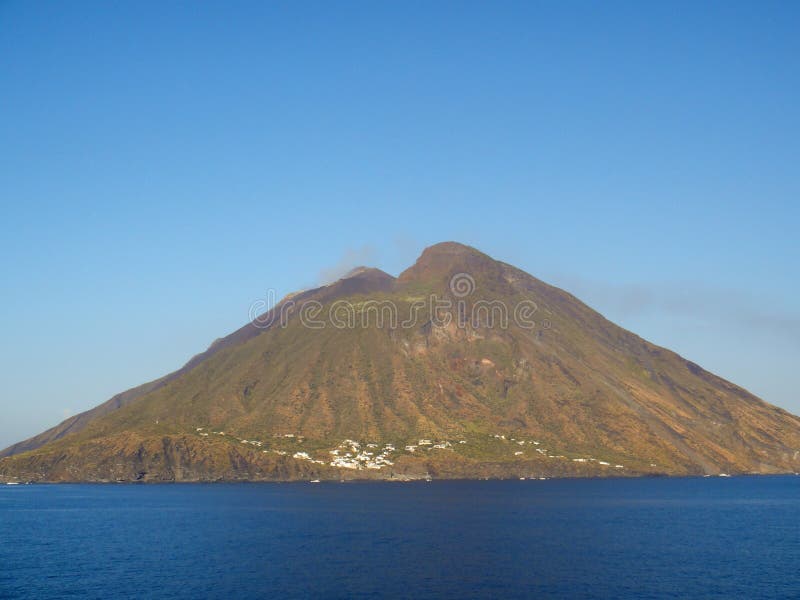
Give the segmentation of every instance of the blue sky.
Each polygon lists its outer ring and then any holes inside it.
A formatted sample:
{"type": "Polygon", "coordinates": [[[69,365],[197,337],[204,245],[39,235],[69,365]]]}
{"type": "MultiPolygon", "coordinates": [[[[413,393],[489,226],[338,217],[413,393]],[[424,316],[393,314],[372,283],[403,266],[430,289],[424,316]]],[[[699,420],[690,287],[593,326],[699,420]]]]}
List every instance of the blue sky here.
{"type": "Polygon", "coordinates": [[[126,388],[163,375],[247,320],[249,304],[273,287],[279,295],[316,283],[343,267],[366,262],[397,274],[430,243],[460,240],[573,292],[614,321],[799,414],[795,377],[800,360],[800,273],[797,236],[800,222],[800,9],[796,3],[560,3],[314,3],[0,2],[0,365],[0,447],[29,436],[126,388]]]}

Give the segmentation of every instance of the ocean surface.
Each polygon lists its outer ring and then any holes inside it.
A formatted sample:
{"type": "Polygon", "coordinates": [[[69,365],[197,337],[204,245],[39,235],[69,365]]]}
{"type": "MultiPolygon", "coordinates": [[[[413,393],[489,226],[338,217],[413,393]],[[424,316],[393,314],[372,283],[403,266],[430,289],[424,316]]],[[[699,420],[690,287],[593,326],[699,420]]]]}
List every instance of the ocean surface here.
{"type": "Polygon", "coordinates": [[[0,485],[0,598],[358,598],[381,597],[420,598],[800,598],[800,477],[736,477],[725,478],[365,483],[98,485],[0,485]]]}

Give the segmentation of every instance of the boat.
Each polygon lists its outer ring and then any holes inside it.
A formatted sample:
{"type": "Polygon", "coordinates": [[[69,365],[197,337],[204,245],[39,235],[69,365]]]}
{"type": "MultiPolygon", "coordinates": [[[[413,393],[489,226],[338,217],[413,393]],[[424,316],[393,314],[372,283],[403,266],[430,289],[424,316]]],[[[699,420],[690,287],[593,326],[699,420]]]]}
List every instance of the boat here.
{"type": "Polygon", "coordinates": [[[311,480],[310,483],[320,483],[320,480],[318,479],[313,479],[315,480],[311,480]]]}
{"type": "Polygon", "coordinates": [[[19,485],[19,482],[6,482],[6,485],[19,485]]]}

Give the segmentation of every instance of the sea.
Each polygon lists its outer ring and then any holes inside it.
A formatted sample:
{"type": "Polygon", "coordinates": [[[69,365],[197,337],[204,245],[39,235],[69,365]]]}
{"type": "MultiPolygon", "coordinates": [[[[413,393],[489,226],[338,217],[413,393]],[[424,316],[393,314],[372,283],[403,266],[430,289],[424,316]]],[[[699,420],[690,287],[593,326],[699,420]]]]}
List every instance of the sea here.
{"type": "Polygon", "coordinates": [[[718,598],[723,599],[800,598],[800,476],[752,477],[677,478],[327,483],[0,485],[0,598],[189,598],[415,598],[633,598],[718,598]]]}

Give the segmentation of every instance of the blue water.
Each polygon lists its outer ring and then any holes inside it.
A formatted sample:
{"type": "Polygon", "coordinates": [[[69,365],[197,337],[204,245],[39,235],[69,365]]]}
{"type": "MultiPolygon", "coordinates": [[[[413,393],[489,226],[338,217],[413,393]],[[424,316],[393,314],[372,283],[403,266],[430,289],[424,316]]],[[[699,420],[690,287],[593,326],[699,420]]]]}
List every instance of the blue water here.
{"type": "Polygon", "coordinates": [[[800,598],[800,477],[735,478],[377,483],[158,485],[44,485],[0,486],[0,598],[277,598],[308,597],[502,598],[515,597],[612,598],[800,598]]]}

